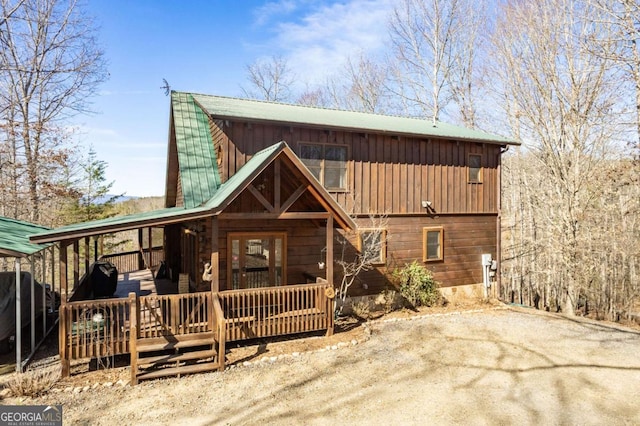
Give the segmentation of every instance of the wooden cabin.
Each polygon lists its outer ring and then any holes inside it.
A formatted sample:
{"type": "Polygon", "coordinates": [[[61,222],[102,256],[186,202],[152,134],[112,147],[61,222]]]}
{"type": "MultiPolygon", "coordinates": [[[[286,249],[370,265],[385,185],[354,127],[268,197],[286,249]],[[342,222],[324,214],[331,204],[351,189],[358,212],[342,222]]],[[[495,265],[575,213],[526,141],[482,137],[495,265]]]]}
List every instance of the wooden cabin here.
{"type": "Polygon", "coordinates": [[[335,283],[342,278],[334,263],[361,250],[362,235],[374,229],[382,247],[376,267],[359,277],[350,294],[357,296],[376,294],[390,285],[388,277],[392,268],[417,259],[432,270],[445,289],[477,288],[483,280],[482,253],[498,259],[500,220],[500,155],[512,141],[477,131],[430,121],[177,92],[171,93],[165,209],[77,224],[35,234],[30,241],[37,243],[57,242],[60,247],[60,281],[63,291],[60,313],[60,346],[63,374],[69,374],[70,359],[131,353],[132,380],[224,368],[225,342],[321,330],[333,333],[335,283]],[[121,262],[122,283],[113,298],[86,301],[88,279],[80,277],[80,246],[87,248],[102,234],[138,228],[141,252],[109,257],[115,263],[121,262]],[[152,228],[164,229],[161,252],[166,278],[149,277],[128,282],[135,270],[153,264],[152,228]],[[143,229],[148,231],[148,247],[142,247],[143,229]],[[131,256],[137,256],[136,266],[124,266],[131,256]]]}

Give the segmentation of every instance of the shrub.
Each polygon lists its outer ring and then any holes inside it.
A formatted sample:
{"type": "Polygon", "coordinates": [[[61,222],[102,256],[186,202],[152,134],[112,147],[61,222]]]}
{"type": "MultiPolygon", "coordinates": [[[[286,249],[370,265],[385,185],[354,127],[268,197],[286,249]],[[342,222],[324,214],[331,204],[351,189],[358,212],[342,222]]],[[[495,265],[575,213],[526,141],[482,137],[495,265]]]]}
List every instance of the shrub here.
{"type": "Polygon", "coordinates": [[[441,300],[441,295],[439,289],[439,283],[435,281],[430,271],[416,261],[411,262],[413,263],[407,264],[402,268],[394,270],[393,275],[394,281],[398,284],[401,295],[413,306],[433,306],[441,300]]]}
{"type": "Polygon", "coordinates": [[[12,379],[7,382],[7,386],[11,392],[16,397],[26,396],[33,397],[47,393],[59,379],[59,372],[54,369],[38,369],[36,370],[30,370],[22,374],[16,374],[12,379]]]}

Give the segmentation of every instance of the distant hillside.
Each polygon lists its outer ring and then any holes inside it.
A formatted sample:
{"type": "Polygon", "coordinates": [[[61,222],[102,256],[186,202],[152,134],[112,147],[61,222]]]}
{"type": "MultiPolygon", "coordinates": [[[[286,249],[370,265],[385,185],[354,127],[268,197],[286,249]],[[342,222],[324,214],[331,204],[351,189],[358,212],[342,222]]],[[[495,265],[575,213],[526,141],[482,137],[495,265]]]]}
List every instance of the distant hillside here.
{"type": "Polygon", "coordinates": [[[138,197],[128,196],[128,198],[119,201],[114,205],[119,215],[123,215],[156,210],[164,207],[164,196],[148,197],[138,197]]]}

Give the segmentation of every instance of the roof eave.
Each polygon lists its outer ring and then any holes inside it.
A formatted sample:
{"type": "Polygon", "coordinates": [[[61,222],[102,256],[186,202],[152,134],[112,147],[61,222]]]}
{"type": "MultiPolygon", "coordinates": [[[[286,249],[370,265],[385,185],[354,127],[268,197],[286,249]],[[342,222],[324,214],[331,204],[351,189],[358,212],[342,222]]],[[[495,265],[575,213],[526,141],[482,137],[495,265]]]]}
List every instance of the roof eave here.
{"type": "Polygon", "coordinates": [[[204,218],[214,215],[209,209],[199,208],[190,210],[185,210],[184,214],[171,215],[170,217],[166,218],[136,219],[126,222],[110,225],[109,224],[81,229],[65,231],[64,230],[38,234],[30,236],[29,240],[33,243],[39,244],[69,240],[73,240],[86,237],[108,233],[125,231],[135,229],[153,226],[163,226],[183,222],[189,220],[204,218]]]}

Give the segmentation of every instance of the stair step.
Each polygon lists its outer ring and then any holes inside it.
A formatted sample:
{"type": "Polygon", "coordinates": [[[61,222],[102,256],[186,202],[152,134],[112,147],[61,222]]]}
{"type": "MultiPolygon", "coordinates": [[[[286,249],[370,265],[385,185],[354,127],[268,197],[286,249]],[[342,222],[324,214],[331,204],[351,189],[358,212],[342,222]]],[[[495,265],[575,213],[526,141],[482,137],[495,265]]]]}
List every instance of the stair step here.
{"type": "Polygon", "coordinates": [[[218,354],[215,349],[208,349],[210,350],[193,351],[175,354],[167,354],[154,356],[142,357],[138,358],[137,364],[140,366],[154,364],[161,364],[198,359],[204,359],[214,357],[218,354]]]}
{"type": "Polygon", "coordinates": [[[137,376],[137,380],[141,380],[152,379],[170,376],[175,376],[185,374],[190,374],[215,370],[218,368],[218,363],[214,362],[207,362],[181,366],[177,367],[168,367],[139,373],[137,376]]]}
{"type": "Polygon", "coordinates": [[[215,341],[216,334],[213,331],[208,333],[197,333],[186,335],[175,335],[151,338],[146,338],[138,339],[136,343],[137,352],[147,352],[178,348],[182,348],[198,346],[213,345],[215,341]]]}

